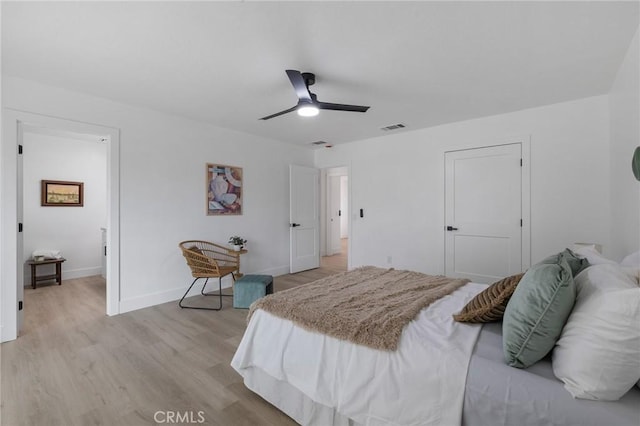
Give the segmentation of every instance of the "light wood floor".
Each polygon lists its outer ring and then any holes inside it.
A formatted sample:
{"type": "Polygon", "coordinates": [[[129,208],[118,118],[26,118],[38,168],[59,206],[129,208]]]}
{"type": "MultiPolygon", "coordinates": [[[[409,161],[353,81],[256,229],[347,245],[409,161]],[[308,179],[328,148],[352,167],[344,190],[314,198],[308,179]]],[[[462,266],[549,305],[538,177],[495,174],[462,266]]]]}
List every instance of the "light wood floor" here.
{"type": "MultiPolygon", "coordinates": [[[[246,310],[232,309],[232,298],[225,298],[223,311],[182,310],[173,302],[112,317],[105,316],[105,282],[99,276],[64,281],[62,285],[39,285],[36,291],[25,287],[25,323],[23,333],[17,340],[1,344],[1,408],[0,421],[2,426],[79,425],[153,425],[166,419],[162,413],[154,420],[154,414],[159,411],[192,412],[196,422],[200,411],[206,425],[292,425],[296,423],[243,386],[241,377],[228,365],[245,330],[246,310]]],[[[274,278],[275,291],[297,286],[346,269],[346,256],[337,255],[322,259],[322,268],[274,278]]]]}

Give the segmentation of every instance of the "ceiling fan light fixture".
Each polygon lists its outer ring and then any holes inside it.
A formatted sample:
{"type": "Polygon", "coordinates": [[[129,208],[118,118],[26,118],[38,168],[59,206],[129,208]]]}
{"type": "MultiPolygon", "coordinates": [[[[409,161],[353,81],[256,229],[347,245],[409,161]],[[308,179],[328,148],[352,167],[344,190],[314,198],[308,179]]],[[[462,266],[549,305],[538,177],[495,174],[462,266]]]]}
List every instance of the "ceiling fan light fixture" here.
{"type": "Polygon", "coordinates": [[[299,116],[307,117],[311,117],[316,116],[319,114],[319,110],[316,106],[312,105],[305,105],[298,108],[297,107],[297,112],[299,116]]]}
{"type": "Polygon", "coordinates": [[[286,73],[295,91],[298,98],[298,103],[294,106],[288,109],[260,118],[260,120],[267,120],[295,111],[301,116],[308,117],[312,117],[318,115],[320,109],[338,111],[366,112],[369,108],[369,106],[352,105],[323,102],[318,101],[316,95],[309,91],[309,86],[315,83],[315,75],[312,73],[302,73],[297,70],[286,70],[286,73]]]}

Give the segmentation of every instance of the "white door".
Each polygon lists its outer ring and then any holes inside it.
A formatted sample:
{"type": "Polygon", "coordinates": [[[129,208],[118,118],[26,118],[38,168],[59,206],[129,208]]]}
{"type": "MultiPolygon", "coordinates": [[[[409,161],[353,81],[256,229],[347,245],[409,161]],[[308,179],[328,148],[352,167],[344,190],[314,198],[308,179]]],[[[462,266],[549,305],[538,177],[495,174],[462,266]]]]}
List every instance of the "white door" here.
{"type": "Polygon", "coordinates": [[[499,146],[448,152],[445,153],[445,270],[446,276],[467,278],[475,282],[486,283],[520,272],[522,268],[522,183],[521,143],[499,146]]]}
{"type": "Polygon", "coordinates": [[[341,235],[341,210],[341,176],[334,176],[330,175],[328,178],[327,192],[328,198],[329,211],[328,215],[329,219],[327,249],[327,255],[333,255],[341,252],[341,243],[340,239],[341,235]]]}
{"type": "Polygon", "coordinates": [[[340,238],[348,238],[348,176],[341,176],[340,181],[340,238]]]}
{"type": "Polygon", "coordinates": [[[313,168],[291,165],[290,170],[290,274],[319,267],[319,171],[313,168]]]}
{"type": "MultiPolygon", "coordinates": [[[[23,305],[24,297],[24,262],[28,259],[24,259],[24,235],[20,225],[18,225],[17,244],[17,250],[16,257],[18,262],[17,269],[17,299],[18,303],[17,322],[17,335],[20,336],[24,321],[24,309],[23,305]]],[[[23,134],[24,132],[22,124],[18,124],[18,141],[19,147],[18,151],[17,172],[17,219],[19,224],[23,224],[24,214],[23,202],[24,198],[23,177],[24,162],[23,157],[24,141],[23,134]]]]}

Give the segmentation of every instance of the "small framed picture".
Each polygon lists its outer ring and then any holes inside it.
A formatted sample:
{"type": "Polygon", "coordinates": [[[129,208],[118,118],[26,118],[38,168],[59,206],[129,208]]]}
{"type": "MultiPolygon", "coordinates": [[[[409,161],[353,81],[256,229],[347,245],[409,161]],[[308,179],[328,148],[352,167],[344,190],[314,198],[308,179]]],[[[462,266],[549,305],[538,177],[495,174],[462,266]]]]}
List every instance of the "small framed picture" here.
{"type": "Polygon", "coordinates": [[[50,180],[41,180],[41,206],[72,206],[83,207],[83,182],[60,181],[50,180]]]}
{"type": "Polygon", "coordinates": [[[242,195],[242,183],[243,177],[242,168],[238,167],[219,164],[214,164],[208,163],[206,167],[207,208],[207,215],[217,216],[228,215],[241,215],[243,202],[242,195]]]}

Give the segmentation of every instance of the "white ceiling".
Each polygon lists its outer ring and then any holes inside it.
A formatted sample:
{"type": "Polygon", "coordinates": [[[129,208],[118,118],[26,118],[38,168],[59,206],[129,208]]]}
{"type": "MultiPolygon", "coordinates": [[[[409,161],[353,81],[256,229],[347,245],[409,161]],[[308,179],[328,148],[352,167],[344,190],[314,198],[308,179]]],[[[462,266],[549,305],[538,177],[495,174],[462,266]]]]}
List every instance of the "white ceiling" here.
{"type": "Polygon", "coordinates": [[[606,93],[638,27],[639,2],[475,2],[12,2],[2,2],[2,68],[6,74],[166,112],[270,138],[303,145],[320,140],[333,144],[383,135],[380,127],[402,122],[410,130],[606,93]],[[293,113],[263,122],[257,118],[294,106],[297,99],[284,70],[292,68],[317,74],[313,90],[321,101],[370,105],[368,113],[322,111],[317,118],[302,118],[293,113]]]}

